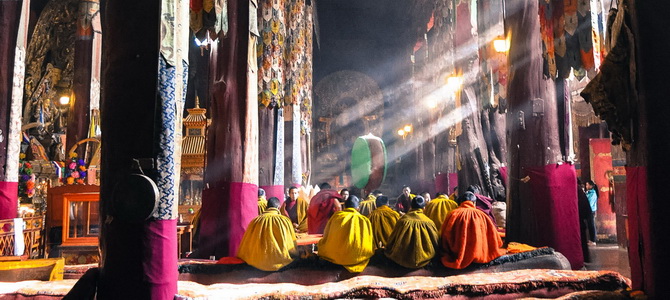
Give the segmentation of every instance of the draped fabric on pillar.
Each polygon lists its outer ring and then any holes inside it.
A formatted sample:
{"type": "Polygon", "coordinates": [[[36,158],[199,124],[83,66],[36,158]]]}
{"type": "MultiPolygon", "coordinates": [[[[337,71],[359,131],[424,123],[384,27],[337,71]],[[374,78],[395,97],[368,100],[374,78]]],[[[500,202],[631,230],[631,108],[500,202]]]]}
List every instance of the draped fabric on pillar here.
{"type": "Polygon", "coordinates": [[[648,274],[653,274],[654,270],[652,261],[652,249],[650,231],[651,233],[650,207],[649,198],[647,194],[647,171],[646,167],[626,167],[626,197],[628,213],[629,217],[628,222],[629,246],[628,253],[631,270],[632,287],[636,290],[644,289],[654,285],[650,282],[648,274]]]}
{"type": "Polygon", "coordinates": [[[230,0],[228,4],[228,13],[229,29],[227,35],[219,34],[219,42],[212,45],[211,70],[211,110],[212,122],[208,130],[207,145],[207,165],[205,173],[199,245],[197,256],[208,257],[213,255],[217,257],[234,256],[248,224],[257,215],[258,151],[258,114],[257,89],[252,86],[257,86],[257,73],[255,61],[255,36],[250,35],[249,24],[255,22],[255,17],[250,15],[249,0],[230,0]]]}
{"type": "Polygon", "coordinates": [[[574,165],[563,164],[561,165],[549,165],[538,168],[525,168],[525,174],[531,178],[529,182],[533,200],[529,208],[533,213],[543,217],[537,219],[534,225],[529,224],[525,225],[534,229],[529,240],[535,245],[552,247],[563,254],[570,262],[573,269],[580,269],[583,264],[583,258],[580,239],[579,230],[579,219],[576,189],[577,183],[574,165]],[[539,199],[546,199],[546,201],[539,201],[539,199]]]}
{"type": "Polygon", "coordinates": [[[16,0],[0,1],[0,219],[16,218],[18,201],[18,157],[20,117],[20,107],[22,102],[23,74],[25,51],[25,33],[21,28],[22,16],[29,6],[29,1],[16,0]]]}

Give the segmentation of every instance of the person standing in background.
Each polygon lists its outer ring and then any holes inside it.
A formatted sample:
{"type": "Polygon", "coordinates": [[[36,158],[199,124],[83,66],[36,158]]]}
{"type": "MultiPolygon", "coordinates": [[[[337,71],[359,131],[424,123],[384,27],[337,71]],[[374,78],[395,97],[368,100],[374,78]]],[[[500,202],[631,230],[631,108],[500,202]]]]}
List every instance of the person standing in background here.
{"type": "Polygon", "coordinates": [[[596,246],[596,232],[597,234],[596,227],[595,218],[597,210],[598,197],[599,197],[597,185],[591,180],[587,180],[585,183],[586,193],[585,191],[591,210],[591,215],[588,221],[589,240],[588,244],[592,246],[596,246]]]}

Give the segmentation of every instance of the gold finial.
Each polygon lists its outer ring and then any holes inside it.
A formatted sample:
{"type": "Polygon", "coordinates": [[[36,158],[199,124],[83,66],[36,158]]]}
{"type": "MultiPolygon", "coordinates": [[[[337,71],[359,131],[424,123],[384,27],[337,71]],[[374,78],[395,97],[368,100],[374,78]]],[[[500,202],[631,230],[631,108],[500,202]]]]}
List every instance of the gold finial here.
{"type": "Polygon", "coordinates": [[[199,98],[196,94],[195,99],[195,108],[200,108],[199,105],[199,98]]]}

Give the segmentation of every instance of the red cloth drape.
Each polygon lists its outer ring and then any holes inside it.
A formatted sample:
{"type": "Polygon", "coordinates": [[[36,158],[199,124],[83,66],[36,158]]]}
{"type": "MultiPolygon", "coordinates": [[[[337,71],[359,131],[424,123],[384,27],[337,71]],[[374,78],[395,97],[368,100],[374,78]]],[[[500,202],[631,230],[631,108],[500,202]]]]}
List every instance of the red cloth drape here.
{"type": "Polygon", "coordinates": [[[579,219],[576,186],[577,186],[575,167],[569,164],[556,165],[552,164],[543,167],[525,168],[525,174],[531,177],[529,183],[533,199],[532,204],[528,209],[538,216],[532,220],[520,220],[529,223],[524,225],[534,227],[535,235],[530,242],[531,246],[550,246],[563,254],[570,262],[573,269],[580,269],[583,265],[583,258],[580,238],[579,219]]]}
{"type": "Polygon", "coordinates": [[[18,195],[18,182],[0,182],[0,219],[9,219],[17,217],[18,195]]]}
{"type": "Polygon", "coordinates": [[[500,166],[499,171],[503,185],[507,188],[509,186],[508,179],[508,168],[506,167],[501,167],[500,166]]]}
{"type": "Polygon", "coordinates": [[[449,188],[448,175],[449,174],[441,173],[435,175],[435,188],[436,192],[444,193],[446,194],[450,194],[449,188]]]}
{"type": "Polygon", "coordinates": [[[268,199],[272,197],[276,197],[280,200],[280,204],[284,202],[286,195],[285,197],[284,186],[282,185],[271,185],[267,186],[260,186],[260,188],[264,189],[266,193],[266,199],[268,199]]]}
{"type": "Polygon", "coordinates": [[[628,225],[629,245],[628,252],[631,271],[632,288],[636,290],[642,289],[651,290],[650,287],[654,283],[651,277],[653,273],[651,237],[650,235],[651,229],[649,202],[647,196],[647,167],[626,167],[626,195],[628,218],[628,225]]]}
{"type": "Polygon", "coordinates": [[[177,219],[169,220],[154,220],[150,221],[145,224],[145,251],[146,257],[142,262],[146,277],[151,286],[151,293],[152,299],[172,299],[178,291],[177,285],[178,279],[178,269],[176,264],[177,258],[175,255],[178,251],[175,239],[177,235],[177,219]]]}

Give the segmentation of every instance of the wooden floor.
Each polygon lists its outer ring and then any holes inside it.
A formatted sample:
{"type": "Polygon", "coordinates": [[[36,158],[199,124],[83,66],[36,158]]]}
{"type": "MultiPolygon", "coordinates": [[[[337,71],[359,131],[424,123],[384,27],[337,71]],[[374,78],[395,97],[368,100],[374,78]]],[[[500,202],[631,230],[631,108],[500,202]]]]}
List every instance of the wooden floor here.
{"type": "Polygon", "coordinates": [[[618,272],[629,279],[631,274],[628,256],[628,252],[626,248],[621,248],[615,244],[599,244],[595,246],[590,246],[590,250],[592,262],[586,263],[585,270],[609,270],[618,272]]]}

